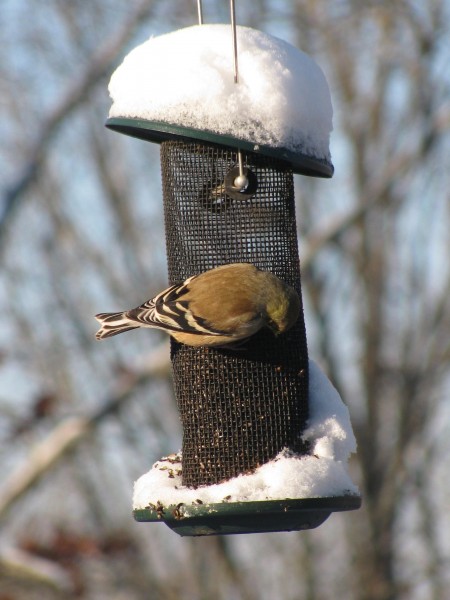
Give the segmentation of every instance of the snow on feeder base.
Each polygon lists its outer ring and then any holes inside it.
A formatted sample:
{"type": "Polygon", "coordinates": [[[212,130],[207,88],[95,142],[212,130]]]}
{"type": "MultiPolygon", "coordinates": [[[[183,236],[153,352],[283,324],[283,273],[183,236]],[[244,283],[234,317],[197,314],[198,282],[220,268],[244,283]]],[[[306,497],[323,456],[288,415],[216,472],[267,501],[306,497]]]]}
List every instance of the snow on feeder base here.
{"type": "Polygon", "coordinates": [[[170,455],[156,462],[150,471],[142,476],[135,484],[133,503],[134,518],[140,522],[163,522],[181,536],[196,536],[305,530],[319,526],[334,512],[358,509],[361,504],[359,492],[347,473],[347,461],[356,448],[348,411],[336,390],[314,361],[309,361],[309,401],[310,415],[307,428],[301,437],[310,445],[310,454],[301,456],[285,449],[276,457],[250,474],[244,474],[222,483],[193,489],[182,485],[182,453],[170,455]]]}
{"type": "MultiPolygon", "coordinates": [[[[240,63],[239,85],[230,84],[229,59],[230,27],[221,25],[193,27],[152,39],[131,52],[113,75],[109,88],[114,102],[106,125],[111,129],[160,144],[169,278],[170,285],[223,264],[246,262],[271,272],[296,289],[301,302],[301,288],[295,213],[293,172],[320,177],[332,177],[333,171],[329,153],[332,110],[328,87],[320,69],[309,57],[279,39],[248,28],[238,28],[240,63]],[[237,185],[242,175],[246,185],[237,185]]],[[[303,310],[294,328],[275,338],[270,331],[261,331],[237,349],[194,348],[171,341],[175,393],[183,427],[182,455],[164,458],[135,484],[134,517],[140,521],[163,521],[183,536],[308,529],[320,525],[333,511],[357,509],[361,501],[345,470],[351,436],[345,428],[346,454],[338,458],[325,442],[317,451],[311,395],[318,382],[308,380],[312,370],[308,357],[303,310]],[[228,489],[245,481],[246,491],[228,489]],[[262,484],[274,464],[276,468],[268,482],[262,484]],[[166,482],[176,483],[167,496],[166,482]],[[333,485],[325,476],[329,471],[333,485]]],[[[326,429],[331,413],[317,430],[326,429]]]]}

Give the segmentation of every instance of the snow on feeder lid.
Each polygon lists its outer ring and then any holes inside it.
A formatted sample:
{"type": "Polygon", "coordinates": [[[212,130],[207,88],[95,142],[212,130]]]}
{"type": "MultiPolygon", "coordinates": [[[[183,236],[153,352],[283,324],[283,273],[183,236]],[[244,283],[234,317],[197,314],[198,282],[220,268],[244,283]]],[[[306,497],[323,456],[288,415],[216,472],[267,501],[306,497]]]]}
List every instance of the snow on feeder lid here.
{"type": "Polygon", "coordinates": [[[106,124],[108,128],[139,138],[155,142],[173,139],[195,139],[240,149],[287,161],[296,173],[312,176],[330,178],[334,172],[329,149],[329,139],[332,128],[332,108],[330,94],[326,80],[320,68],[309,56],[286,42],[266,33],[242,26],[236,27],[239,52],[239,85],[235,85],[230,73],[230,25],[213,24],[193,26],[152,38],[130,52],[112,76],[108,89],[113,101],[106,124]]]}

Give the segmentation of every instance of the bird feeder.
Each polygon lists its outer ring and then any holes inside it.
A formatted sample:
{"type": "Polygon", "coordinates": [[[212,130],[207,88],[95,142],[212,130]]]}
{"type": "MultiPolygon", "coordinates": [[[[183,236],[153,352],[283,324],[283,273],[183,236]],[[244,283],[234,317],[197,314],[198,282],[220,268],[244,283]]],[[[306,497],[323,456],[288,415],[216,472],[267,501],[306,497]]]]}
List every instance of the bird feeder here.
{"type": "MultiPolygon", "coordinates": [[[[328,147],[331,124],[331,105],[326,81],[318,66],[306,55],[278,39],[253,29],[223,25],[199,25],[154,38],[132,51],[113,75],[109,88],[114,101],[106,127],[145,140],[160,143],[169,284],[175,283],[223,264],[246,262],[271,272],[296,289],[301,300],[301,284],[296,225],[293,173],[328,178],[334,174],[328,147]],[[233,39],[235,52],[234,78],[230,50],[233,39]]],[[[264,329],[238,348],[196,348],[170,341],[175,393],[183,429],[182,453],[163,458],[153,467],[187,492],[190,500],[161,500],[154,488],[151,499],[134,507],[134,516],[137,521],[162,521],[182,536],[298,530],[319,526],[333,511],[352,510],[360,506],[360,497],[351,482],[340,492],[321,497],[284,497],[238,500],[224,493],[218,501],[202,501],[204,490],[221,490],[220,486],[251,476],[283,455],[295,457],[298,467],[315,460],[311,441],[304,433],[310,420],[310,372],[303,310],[293,329],[277,337],[264,329]]]]}

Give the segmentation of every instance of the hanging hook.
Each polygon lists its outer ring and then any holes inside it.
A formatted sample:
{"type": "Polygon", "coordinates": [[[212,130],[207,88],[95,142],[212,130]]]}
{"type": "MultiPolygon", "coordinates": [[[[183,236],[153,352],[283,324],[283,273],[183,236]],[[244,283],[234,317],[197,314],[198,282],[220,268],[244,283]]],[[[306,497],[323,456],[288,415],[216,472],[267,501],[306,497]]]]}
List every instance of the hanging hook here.
{"type": "Polygon", "coordinates": [[[240,190],[238,191],[245,191],[249,184],[249,180],[247,176],[244,171],[242,153],[240,149],[238,149],[238,165],[239,175],[235,178],[234,182],[234,186],[240,190]]]}

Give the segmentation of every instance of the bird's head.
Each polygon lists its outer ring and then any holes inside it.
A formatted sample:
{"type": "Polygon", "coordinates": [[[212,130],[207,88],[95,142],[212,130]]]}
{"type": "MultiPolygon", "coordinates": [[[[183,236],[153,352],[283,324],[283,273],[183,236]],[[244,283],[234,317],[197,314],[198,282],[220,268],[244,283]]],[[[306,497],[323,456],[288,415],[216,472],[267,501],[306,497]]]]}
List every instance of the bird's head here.
{"type": "Polygon", "coordinates": [[[289,286],[285,286],[284,293],[271,298],[267,304],[267,327],[276,335],[283,333],[292,327],[298,319],[300,311],[300,301],[298,295],[294,289],[289,286]]]}

